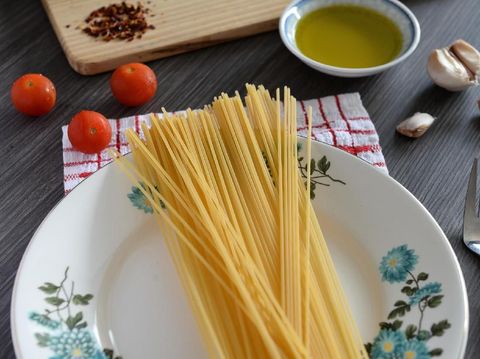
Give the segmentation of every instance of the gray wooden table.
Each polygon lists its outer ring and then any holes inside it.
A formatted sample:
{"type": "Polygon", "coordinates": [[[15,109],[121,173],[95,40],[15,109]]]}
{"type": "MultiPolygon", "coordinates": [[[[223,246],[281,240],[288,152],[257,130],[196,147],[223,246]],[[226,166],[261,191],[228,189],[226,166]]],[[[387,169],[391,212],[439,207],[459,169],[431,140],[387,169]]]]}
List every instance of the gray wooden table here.
{"type": "Polygon", "coordinates": [[[381,75],[362,79],[339,79],[325,76],[306,67],[287,51],[276,31],[151,63],[159,79],[158,93],[154,101],[140,108],[128,109],[120,105],[111,97],[108,82],[110,74],[84,77],[71,70],[39,2],[24,0],[2,1],[0,6],[0,358],[14,358],[10,329],[10,298],[15,275],[23,253],[33,233],[44,217],[63,196],[63,183],[61,140],[61,126],[68,123],[72,115],[82,109],[96,109],[111,118],[157,110],[162,106],[171,109],[200,106],[222,91],[233,92],[247,82],[262,84],[271,89],[284,85],[290,86],[296,97],[304,99],[339,93],[358,91],[378,130],[390,174],[416,196],[432,214],[446,233],[459,259],[466,281],[470,303],[470,333],[466,358],[480,357],[480,258],[466,250],[462,242],[462,213],[468,172],[474,157],[479,155],[480,141],[480,112],[476,105],[480,88],[461,93],[449,93],[432,85],[425,71],[426,60],[431,48],[444,46],[457,38],[464,38],[480,48],[480,5],[478,0],[414,0],[404,1],[418,17],[422,30],[422,38],[418,50],[402,65],[381,75]],[[51,78],[57,87],[58,101],[54,111],[47,116],[36,119],[27,118],[15,112],[11,105],[9,93],[12,81],[26,72],[40,72],[51,78]],[[395,134],[395,124],[415,111],[429,112],[439,119],[425,136],[418,140],[410,140],[395,134]]]}

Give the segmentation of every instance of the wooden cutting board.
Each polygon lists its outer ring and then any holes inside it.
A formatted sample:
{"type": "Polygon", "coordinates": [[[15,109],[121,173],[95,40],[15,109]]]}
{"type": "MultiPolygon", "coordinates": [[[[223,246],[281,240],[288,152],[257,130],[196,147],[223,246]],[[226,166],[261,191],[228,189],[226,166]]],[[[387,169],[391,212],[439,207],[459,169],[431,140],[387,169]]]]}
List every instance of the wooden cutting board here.
{"type": "Polygon", "coordinates": [[[68,60],[73,69],[82,74],[89,75],[111,70],[122,64],[130,62],[144,62],[208,46],[229,40],[275,29],[281,13],[290,0],[153,0],[144,2],[145,6],[151,10],[147,17],[148,23],[155,26],[155,30],[148,30],[141,39],[136,39],[130,42],[117,40],[106,42],[89,36],[81,31],[78,27],[93,10],[120,0],[103,1],[95,0],[42,0],[44,6],[68,60]]]}

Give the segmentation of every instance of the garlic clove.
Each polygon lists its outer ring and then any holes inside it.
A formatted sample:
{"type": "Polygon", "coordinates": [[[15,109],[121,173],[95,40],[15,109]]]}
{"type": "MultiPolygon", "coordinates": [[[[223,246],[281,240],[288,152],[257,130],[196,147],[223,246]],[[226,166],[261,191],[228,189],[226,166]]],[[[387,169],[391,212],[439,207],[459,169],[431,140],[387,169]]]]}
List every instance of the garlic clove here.
{"type": "Polygon", "coordinates": [[[454,53],[457,58],[465,65],[472,74],[477,82],[480,75],[480,52],[470,44],[465,41],[460,39],[455,41],[450,47],[450,51],[454,53]]]}
{"type": "Polygon", "coordinates": [[[429,128],[433,123],[436,119],[428,113],[421,113],[417,112],[412,116],[401,122],[397,125],[396,130],[401,134],[413,138],[417,138],[423,135],[429,128]]]}
{"type": "Polygon", "coordinates": [[[462,63],[445,48],[437,49],[432,52],[428,60],[427,70],[433,82],[439,86],[451,91],[460,91],[477,84],[475,80],[472,80],[468,70],[462,63]]]}

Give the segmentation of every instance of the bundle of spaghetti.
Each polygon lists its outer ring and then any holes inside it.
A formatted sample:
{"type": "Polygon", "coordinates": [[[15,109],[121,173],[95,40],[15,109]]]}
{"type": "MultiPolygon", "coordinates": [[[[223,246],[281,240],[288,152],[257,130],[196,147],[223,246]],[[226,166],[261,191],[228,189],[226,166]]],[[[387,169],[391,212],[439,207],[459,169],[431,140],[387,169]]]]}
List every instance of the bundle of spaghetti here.
{"type": "Polygon", "coordinates": [[[185,114],[169,114],[163,109],[162,116],[152,115],[150,128],[142,125],[143,139],[131,130],[127,134],[133,153],[133,162],[115,153],[116,161],[139,189],[152,207],[157,220],[211,357],[218,358],[368,358],[310,201],[311,109],[306,143],[307,179],[300,177],[297,157],[296,100],[285,87],[282,100],[278,89],[274,99],[265,88],[246,85],[247,94],[243,102],[238,92],[233,97],[223,94],[201,110],[187,110],[185,114]]]}

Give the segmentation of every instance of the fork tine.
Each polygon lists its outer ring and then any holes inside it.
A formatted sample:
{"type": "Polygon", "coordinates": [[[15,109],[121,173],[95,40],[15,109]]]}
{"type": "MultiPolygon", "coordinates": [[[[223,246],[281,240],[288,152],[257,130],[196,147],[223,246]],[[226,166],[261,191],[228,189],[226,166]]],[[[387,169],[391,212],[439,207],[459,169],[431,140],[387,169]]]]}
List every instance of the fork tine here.
{"type": "Polygon", "coordinates": [[[472,167],[470,175],[469,180],[466,198],[465,204],[464,221],[464,231],[467,224],[468,226],[468,222],[475,220],[477,217],[476,203],[477,191],[477,183],[476,185],[477,180],[478,160],[479,159],[475,158],[472,167]]]}

